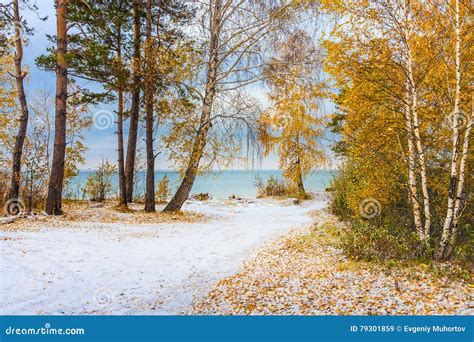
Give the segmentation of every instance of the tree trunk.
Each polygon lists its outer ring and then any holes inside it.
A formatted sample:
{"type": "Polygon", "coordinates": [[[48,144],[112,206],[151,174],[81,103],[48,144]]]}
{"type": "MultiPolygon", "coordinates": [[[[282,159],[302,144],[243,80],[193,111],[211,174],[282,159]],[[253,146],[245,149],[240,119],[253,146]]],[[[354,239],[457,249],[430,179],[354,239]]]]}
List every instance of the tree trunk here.
{"type": "Polygon", "coordinates": [[[15,76],[18,94],[18,98],[21,108],[21,113],[19,129],[15,140],[15,144],[12,159],[12,169],[10,191],[8,198],[11,199],[18,199],[19,197],[21,163],[24,141],[26,136],[29,114],[24,87],[23,80],[26,75],[22,69],[23,48],[22,44],[21,27],[21,22],[19,10],[18,0],[13,0],[15,36],[15,46],[16,50],[15,59],[15,76]]]}
{"type": "MultiPolygon", "coordinates": [[[[163,210],[165,212],[172,212],[180,210],[180,209],[188,197],[193,185],[198,169],[200,160],[206,143],[207,133],[210,127],[210,123],[199,129],[194,142],[193,148],[187,168],[185,172],[185,175],[177,191],[171,200],[163,210]]],[[[208,109],[203,109],[202,118],[209,115],[205,112],[210,112],[210,108],[208,109]]]]}
{"type": "Polygon", "coordinates": [[[29,196],[28,200],[29,204],[28,206],[29,208],[29,212],[32,212],[33,208],[33,187],[34,173],[33,169],[31,169],[30,174],[30,179],[29,196]]]}
{"type": "MultiPolygon", "coordinates": [[[[306,199],[307,195],[304,187],[303,178],[301,167],[301,161],[299,155],[297,155],[297,158],[295,164],[296,179],[296,183],[298,191],[298,197],[301,199],[306,199]]],[[[297,141],[297,144],[299,144],[299,141],[297,141]]]]}
{"type": "Polygon", "coordinates": [[[163,210],[165,212],[171,212],[180,210],[180,209],[188,197],[191,190],[198,171],[199,165],[206,143],[208,132],[211,126],[210,118],[214,99],[216,91],[216,84],[219,60],[218,58],[219,40],[221,25],[221,15],[222,5],[221,1],[217,1],[213,9],[210,30],[210,44],[208,68],[205,91],[199,127],[193,143],[193,147],[184,177],[177,191],[171,200],[163,210]]]}
{"type": "Polygon", "coordinates": [[[427,243],[429,238],[431,226],[430,201],[428,189],[425,160],[424,155],[424,149],[422,144],[417,111],[417,92],[413,74],[411,52],[408,48],[409,58],[409,77],[411,85],[412,97],[412,105],[413,127],[413,133],[414,133],[417,151],[417,163],[419,167],[419,171],[421,180],[421,185],[423,200],[424,225],[423,230],[424,242],[427,243]]]}
{"type": "MultiPolygon", "coordinates": [[[[123,88],[122,75],[120,75],[118,82],[118,99],[117,122],[118,153],[118,165],[119,187],[119,206],[127,206],[126,188],[126,184],[124,162],[124,154],[123,131],[123,110],[124,106],[123,95],[124,90],[123,88]]],[[[122,67],[122,56],[121,35],[119,38],[117,55],[120,72],[123,72],[122,67]]]]}
{"type": "MultiPolygon", "coordinates": [[[[458,172],[459,134],[459,126],[461,91],[461,76],[460,53],[460,36],[459,13],[459,1],[456,1],[455,10],[455,66],[456,84],[454,106],[452,120],[452,130],[453,134],[452,143],[452,152],[450,178],[448,196],[447,213],[444,221],[441,239],[437,257],[440,259],[445,258],[449,253],[450,247],[448,246],[449,242],[454,240],[455,236],[455,221],[457,225],[457,212],[459,208],[460,199],[463,190],[464,174],[462,176],[462,183],[459,184],[457,172],[458,172]]],[[[464,142],[466,152],[463,145],[463,159],[467,155],[467,151],[470,128],[469,123],[466,131],[468,134],[467,138],[464,142]]],[[[464,173],[464,165],[465,161],[463,161],[462,170],[459,171],[464,173]]]]}
{"type": "Polygon", "coordinates": [[[119,206],[127,206],[126,189],[126,183],[124,163],[124,154],[123,131],[123,90],[119,86],[118,93],[118,104],[117,119],[118,157],[118,165],[119,187],[119,206]]]}
{"type": "Polygon", "coordinates": [[[67,103],[67,87],[68,83],[67,76],[67,62],[66,58],[67,50],[67,0],[57,0],[56,6],[57,22],[57,49],[56,54],[57,58],[56,75],[55,134],[52,166],[48,189],[46,205],[46,209],[47,214],[62,215],[62,196],[64,172],[66,141],[66,125],[67,103]]]}
{"type": "Polygon", "coordinates": [[[464,134],[464,140],[459,169],[459,179],[457,184],[456,201],[455,199],[454,212],[452,226],[452,231],[450,241],[452,246],[454,242],[456,237],[458,219],[460,218],[462,209],[461,203],[463,196],[465,177],[465,171],[469,148],[469,142],[471,130],[474,123],[474,112],[472,112],[465,131],[464,134]]]}
{"type": "Polygon", "coordinates": [[[405,66],[407,74],[404,91],[405,95],[404,111],[405,115],[405,121],[407,133],[408,155],[408,167],[409,189],[409,202],[411,203],[414,220],[415,228],[418,236],[421,241],[425,241],[426,237],[421,218],[420,204],[418,198],[418,190],[416,174],[416,158],[414,138],[414,130],[412,118],[413,95],[416,95],[416,91],[412,91],[413,84],[410,77],[410,70],[412,69],[411,60],[411,56],[408,45],[409,33],[409,6],[408,1],[404,0],[404,39],[406,43],[405,50],[406,65],[405,66]]]}
{"type": "Polygon", "coordinates": [[[408,152],[409,195],[409,201],[411,205],[414,219],[415,228],[419,238],[423,241],[424,237],[424,232],[422,224],[421,217],[420,207],[418,199],[418,193],[415,172],[415,155],[413,139],[413,126],[411,118],[410,99],[410,84],[407,78],[405,86],[405,117],[407,134],[408,152]]]}
{"type": "MultiPolygon", "coordinates": [[[[424,224],[421,228],[417,226],[418,235],[425,246],[428,247],[430,232],[431,220],[430,207],[430,203],[427,180],[426,169],[424,154],[424,149],[422,144],[417,111],[417,93],[413,70],[413,63],[410,45],[410,33],[411,29],[410,24],[410,5],[409,1],[405,0],[404,5],[404,17],[405,19],[404,38],[406,53],[406,66],[411,99],[406,104],[411,104],[411,108],[409,117],[410,123],[409,121],[411,139],[414,139],[414,143],[417,153],[412,153],[417,162],[413,161],[414,176],[414,183],[416,183],[416,177],[417,169],[419,169],[423,199],[424,224]]],[[[412,199],[417,199],[412,194],[412,199]]]]}
{"type": "Polygon", "coordinates": [[[140,38],[141,33],[140,28],[140,14],[141,0],[133,0],[134,31],[133,80],[132,100],[130,114],[130,125],[128,139],[125,170],[126,182],[126,190],[127,202],[133,202],[135,162],[136,156],[137,138],[140,103],[140,74],[141,72],[140,67],[141,63],[140,48],[141,39],[140,38]]]}
{"type": "Polygon", "coordinates": [[[296,186],[298,190],[298,197],[299,199],[303,199],[307,198],[306,192],[304,188],[303,179],[303,173],[301,169],[300,148],[300,140],[298,135],[296,136],[295,149],[296,153],[295,168],[295,172],[296,186]]]}
{"type": "Polygon", "coordinates": [[[145,212],[155,212],[155,193],[154,170],[154,159],[155,161],[153,146],[153,133],[154,129],[153,124],[154,123],[153,116],[153,92],[151,72],[151,50],[152,46],[151,27],[151,6],[152,0],[147,0],[146,7],[146,51],[145,56],[147,72],[145,78],[146,124],[146,147],[147,163],[146,184],[145,207],[145,212]]]}

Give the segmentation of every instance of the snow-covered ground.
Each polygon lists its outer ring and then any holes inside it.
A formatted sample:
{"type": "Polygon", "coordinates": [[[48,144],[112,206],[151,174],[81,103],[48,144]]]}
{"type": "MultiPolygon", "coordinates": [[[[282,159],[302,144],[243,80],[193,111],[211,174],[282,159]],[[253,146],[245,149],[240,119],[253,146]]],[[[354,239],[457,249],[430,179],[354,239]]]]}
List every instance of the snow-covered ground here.
{"type": "Polygon", "coordinates": [[[44,227],[37,231],[0,232],[0,314],[178,314],[187,312],[198,297],[204,297],[218,280],[238,271],[243,261],[250,256],[257,246],[291,228],[310,223],[309,212],[323,208],[326,202],[322,198],[295,205],[287,202],[267,200],[256,200],[251,203],[232,203],[220,201],[189,202],[183,210],[198,211],[212,217],[204,222],[195,223],[129,224],[115,224],[81,222],[64,228],[44,227]]]}

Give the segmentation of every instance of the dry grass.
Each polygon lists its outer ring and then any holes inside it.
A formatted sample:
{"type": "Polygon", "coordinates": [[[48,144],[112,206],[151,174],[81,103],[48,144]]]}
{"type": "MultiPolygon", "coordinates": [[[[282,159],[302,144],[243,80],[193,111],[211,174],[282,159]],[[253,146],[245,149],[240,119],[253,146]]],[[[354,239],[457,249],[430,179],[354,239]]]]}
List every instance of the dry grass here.
{"type": "Polygon", "coordinates": [[[161,206],[157,207],[157,211],[153,213],[148,213],[143,210],[143,205],[139,204],[129,204],[128,208],[118,207],[115,202],[110,201],[103,204],[103,207],[94,207],[95,204],[87,201],[65,201],[63,205],[64,214],[61,216],[48,216],[40,214],[23,218],[18,218],[14,223],[8,224],[0,225],[0,231],[20,231],[39,230],[42,226],[55,227],[66,227],[72,224],[81,222],[102,223],[141,224],[152,224],[174,222],[200,222],[208,219],[205,215],[187,212],[165,213],[161,213],[161,206]]]}

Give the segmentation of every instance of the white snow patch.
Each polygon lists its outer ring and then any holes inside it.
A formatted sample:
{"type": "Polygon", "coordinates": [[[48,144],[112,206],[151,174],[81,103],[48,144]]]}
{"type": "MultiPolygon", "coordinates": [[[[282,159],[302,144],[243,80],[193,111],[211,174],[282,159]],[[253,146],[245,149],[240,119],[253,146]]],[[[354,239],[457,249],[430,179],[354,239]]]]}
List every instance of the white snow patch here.
{"type": "Polygon", "coordinates": [[[257,246],[291,228],[310,223],[308,212],[323,208],[327,203],[319,198],[296,205],[270,200],[255,200],[251,203],[232,203],[225,201],[188,202],[183,210],[197,211],[212,216],[209,221],[196,223],[128,224],[80,223],[74,228],[59,228],[46,227],[34,232],[0,232],[0,314],[180,314],[190,309],[197,298],[205,295],[219,279],[237,272],[241,264],[257,246]]]}

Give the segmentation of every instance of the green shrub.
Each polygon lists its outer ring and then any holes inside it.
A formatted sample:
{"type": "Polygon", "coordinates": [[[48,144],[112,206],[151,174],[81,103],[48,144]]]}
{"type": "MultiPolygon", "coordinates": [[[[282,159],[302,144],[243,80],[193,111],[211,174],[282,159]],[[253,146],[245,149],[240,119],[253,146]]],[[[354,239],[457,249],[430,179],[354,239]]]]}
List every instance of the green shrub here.
{"type": "Polygon", "coordinates": [[[471,223],[468,223],[459,225],[459,232],[456,246],[454,247],[454,251],[453,256],[456,261],[467,268],[471,268],[474,263],[474,228],[471,223]]]}
{"type": "Polygon", "coordinates": [[[337,177],[336,177],[331,180],[330,187],[325,190],[331,193],[331,200],[329,204],[329,208],[330,212],[334,214],[343,220],[346,220],[352,217],[354,213],[349,208],[347,201],[347,195],[348,193],[346,175],[344,170],[340,170],[337,177]]]}
{"type": "Polygon", "coordinates": [[[101,202],[107,199],[107,197],[112,193],[113,189],[111,180],[111,176],[116,172],[116,166],[112,164],[107,160],[103,160],[97,171],[93,175],[88,176],[85,187],[83,188],[83,192],[84,196],[93,201],[101,202]]]}
{"type": "Polygon", "coordinates": [[[155,194],[159,203],[164,203],[167,201],[171,194],[171,190],[169,186],[169,179],[167,175],[164,175],[164,176],[160,181],[158,184],[157,190],[155,194]]]}
{"type": "Polygon", "coordinates": [[[279,180],[272,175],[267,179],[266,184],[260,177],[256,177],[255,181],[255,185],[257,189],[257,198],[266,197],[280,197],[288,195],[288,188],[284,181],[279,180]]]}
{"type": "Polygon", "coordinates": [[[375,260],[404,259],[414,259],[421,255],[420,245],[417,236],[414,232],[410,232],[406,227],[380,226],[375,226],[366,221],[355,221],[341,231],[341,237],[340,241],[341,247],[346,255],[353,259],[370,261],[375,260]]]}

